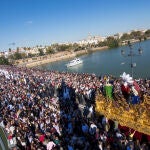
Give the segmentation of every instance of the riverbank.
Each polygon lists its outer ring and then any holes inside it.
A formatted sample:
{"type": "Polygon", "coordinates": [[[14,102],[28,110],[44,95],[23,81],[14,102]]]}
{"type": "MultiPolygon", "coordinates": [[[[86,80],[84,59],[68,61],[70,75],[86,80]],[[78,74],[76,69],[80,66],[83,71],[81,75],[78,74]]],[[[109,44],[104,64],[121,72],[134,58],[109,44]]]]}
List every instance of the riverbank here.
{"type": "MultiPolygon", "coordinates": [[[[81,55],[87,54],[90,53],[101,50],[105,50],[109,48],[108,46],[103,46],[105,47],[100,47],[92,48],[84,50],[82,50],[74,52],[66,51],[62,52],[58,52],[54,54],[47,55],[36,57],[28,58],[24,59],[16,60],[14,64],[18,66],[22,66],[31,67],[39,66],[45,64],[58,61],[72,58],[77,57],[81,55]]],[[[135,43],[140,41],[138,40],[133,39],[129,41],[132,43],[135,43]]],[[[127,41],[124,42],[126,43],[122,43],[122,47],[124,45],[127,45],[127,41]]],[[[150,38],[147,38],[148,41],[150,38]]]]}
{"type": "Polygon", "coordinates": [[[29,67],[34,67],[49,63],[58,61],[72,58],[77,57],[81,55],[87,54],[93,52],[101,50],[105,50],[108,49],[108,46],[103,46],[105,47],[100,47],[83,50],[78,51],[74,52],[64,51],[66,52],[59,52],[55,54],[47,55],[36,57],[24,59],[18,60],[15,62],[15,65],[20,66],[25,66],[31,68],[29,67]]]}

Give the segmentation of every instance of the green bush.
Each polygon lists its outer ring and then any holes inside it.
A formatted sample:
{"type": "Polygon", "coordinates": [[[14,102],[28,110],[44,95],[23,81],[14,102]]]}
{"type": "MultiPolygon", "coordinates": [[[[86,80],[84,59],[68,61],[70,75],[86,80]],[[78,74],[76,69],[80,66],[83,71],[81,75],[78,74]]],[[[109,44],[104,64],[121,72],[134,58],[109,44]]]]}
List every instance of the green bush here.
{"type": "Polygon", "coordinates": [[[1,56],[0,59],[0,65],[9,65],[10,64],[8,60],[8,59],[3,56],[1,56]]]}

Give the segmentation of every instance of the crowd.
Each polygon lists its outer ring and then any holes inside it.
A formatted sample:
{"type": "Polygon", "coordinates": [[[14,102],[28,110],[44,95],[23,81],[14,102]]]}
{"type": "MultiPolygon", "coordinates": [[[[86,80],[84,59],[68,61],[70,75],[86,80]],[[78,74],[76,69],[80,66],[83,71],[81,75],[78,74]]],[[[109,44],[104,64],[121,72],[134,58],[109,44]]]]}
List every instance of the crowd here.
{"type": "MultiPolygon", "coordinates": [[[[98,90],[106,95],[104,86],[109,83],[112,87],[112,96],[118,97],[124,96],[121,89],[122,83],[121,79],[118,79],[111,76],[98,77],[94,74],[88,74],[84,73],[80,74],[76,73],[61,72],[55,71],[43,71],[35,68],[29,69],[21,67],[7,66],[0,66],[0,124],[7,132],[9,144],[12,149],[27,150],[100,150],[146,150],[150,149],[150,143],[147,141],[140,141],[132,136],[132,134],[126,135],[118,129],[118,122],[109,120],[104,116],[96,116],[94,109],[96,91],[98,90]]],[[[141,79],[137,81],[141,91],[142,92],[149,95],[150,81],[141,79]]]]}

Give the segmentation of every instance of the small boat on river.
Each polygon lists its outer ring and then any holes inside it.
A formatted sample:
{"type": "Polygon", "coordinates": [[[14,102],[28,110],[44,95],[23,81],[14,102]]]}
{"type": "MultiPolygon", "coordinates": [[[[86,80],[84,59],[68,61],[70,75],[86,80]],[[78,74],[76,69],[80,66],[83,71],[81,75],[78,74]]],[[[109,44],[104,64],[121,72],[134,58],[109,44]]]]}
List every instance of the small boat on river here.
{"type": "Polygon", "coordinates": [[[70,67],[72,67],[78,65],[78,64],[82,64],[83,62],[84,61],[78,58],[76,58],[72,60],[65,66],[70,67]]]}

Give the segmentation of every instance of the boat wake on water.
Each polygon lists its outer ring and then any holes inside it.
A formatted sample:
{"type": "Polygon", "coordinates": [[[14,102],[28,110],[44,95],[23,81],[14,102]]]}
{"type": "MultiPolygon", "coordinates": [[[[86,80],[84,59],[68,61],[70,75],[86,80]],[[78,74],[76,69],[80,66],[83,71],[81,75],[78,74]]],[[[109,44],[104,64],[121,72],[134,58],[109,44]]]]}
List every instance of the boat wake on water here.
{"type": "Polygon", "coordinates": [[[126,62],[122,62],[121,65],[124,65],[125,63],[126,62]]]}
{"type": "Polygon", "coordinates": [[[83,60],[79,59],[80,58],[76,58],[72,60],[67,64],[65,65],[68,67],[72,67],[83,63],[83,60]]]}

